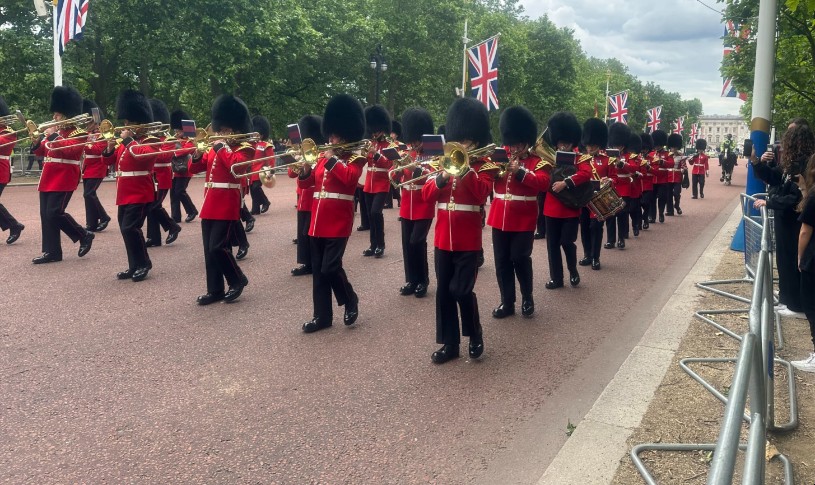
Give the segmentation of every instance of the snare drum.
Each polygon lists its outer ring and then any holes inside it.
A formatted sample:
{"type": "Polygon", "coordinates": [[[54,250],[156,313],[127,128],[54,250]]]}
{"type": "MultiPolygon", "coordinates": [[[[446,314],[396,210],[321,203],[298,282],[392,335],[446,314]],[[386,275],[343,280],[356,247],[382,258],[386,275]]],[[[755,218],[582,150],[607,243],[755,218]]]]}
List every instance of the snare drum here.
{"type": "Polygon", "coordinates": [[[588,204],[588,208],[594,213],[598,221],[603,221],[616,215],[625,207],[625,202],[618,194],[610,182],[606,182],[601,185],[600,189],[596,192],[588,204]]]}

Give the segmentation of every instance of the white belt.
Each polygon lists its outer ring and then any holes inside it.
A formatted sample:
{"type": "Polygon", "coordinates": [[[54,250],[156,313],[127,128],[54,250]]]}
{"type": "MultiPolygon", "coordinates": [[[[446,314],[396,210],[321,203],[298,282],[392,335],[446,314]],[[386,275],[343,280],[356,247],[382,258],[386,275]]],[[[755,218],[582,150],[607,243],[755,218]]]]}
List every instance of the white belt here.
{"type": "Polygon", "coordinates": [[[154,168],[168,168],[172,166],[172,164],[170,163],[156,163],[158,164],[154,164],[154,168]]]}
{"type": "Polygon", "coordinates": [[[632,174],[617,174],[617,177],[622,178],[632,178],[632,174]]]}
{"type": "Polygon", "coordinates": [[[666,170],[674,172],[680,172],[681,170],[682,169],[674,168],[670,168],[666,170]]]}
{"type": "Polygon", "coordinates": [[[374,167],[369,167],[368,170],[370,172],[388,172],[389,170],[390,169],[374,167]]]}
{"type": "Polygon", "coordinates": [[[79,166],[81,162],[74,160],[63,159],[47,157],[44,159],[44,163],[57,163],[75,165],[79,166]]]}
{"type": "Polygon", "coordinates": [[[86,160],[91,159],[98,159],[103,157],[100,155],[87,155],[86,153],[85,158],[86,160]]]}
{"type": "Polygon", "coordinates": [[[319,199],[335,199],[349,201],[354,201],[354,196],[352,195],[344,194],[321,191],[322,192],[315,193],[314,196],[319,199]]]}
{"type": "Polygon", "coordinates": [[[10,156],[6,156],[0,155],[0,160],[10,160],[10,156]]]}
{"type": "Polygon", "coordinates": [[[423,186],[424,185],[411,184],[406,185],[401,187],[403,190],[414,191],[422,190],[423,186]]]}
{"type": "Polygon", "coordinates": [[[495,193],[494,198],[507,201],[522,201],[526,202],[531,201],[537,201],[537,196],[528,196],[514,195],[510,193],[503,194],[499,193],[495,193]]]}
{"type": "Polygon", "coordinates": [[[480,206],[475,205],[459,204],[452,202],[445,203],[437,203],[437,209],[441,210],[452,211],[480,212],[480,206]]]}
{"type": "Polygon", "coordinates": [[[117,171],[116,173],[116,177],[126,177],[145,176],[150,175],[150,173],[146,171],[117,171]]]}
{"type": "Polygon", "coordinates": [[[206,182],[205,185],[206,188],[210,188],[231,189],[238,189],[242,186],[240,184],[228,183],[210,182],[206,182]]]}

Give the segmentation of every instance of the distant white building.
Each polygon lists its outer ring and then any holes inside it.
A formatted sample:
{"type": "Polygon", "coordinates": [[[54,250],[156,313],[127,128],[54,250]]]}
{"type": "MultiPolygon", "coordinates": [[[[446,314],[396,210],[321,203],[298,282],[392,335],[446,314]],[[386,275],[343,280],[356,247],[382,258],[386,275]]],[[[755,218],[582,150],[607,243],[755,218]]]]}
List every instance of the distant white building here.
{"type": "Polygon", "coordinates": [[[725,135],[732,134],[736,147],[742,147],[744,140],[750,138],[750,131],[748,125],[740,115],[705,115],[699,117],[700,129],[700,137],[705,139],[710,147],[717,148],[725,139],[725,135]]]}

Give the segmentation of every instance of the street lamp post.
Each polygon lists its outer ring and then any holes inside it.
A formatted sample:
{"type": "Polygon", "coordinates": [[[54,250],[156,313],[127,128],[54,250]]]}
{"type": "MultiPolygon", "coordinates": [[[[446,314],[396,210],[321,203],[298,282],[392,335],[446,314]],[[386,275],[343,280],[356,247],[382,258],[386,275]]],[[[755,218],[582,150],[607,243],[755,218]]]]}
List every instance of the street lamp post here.
{"type": "Polygon", "coordinates": [[[380,100],[381,82],[381,73],[387,70],[387,64],[383,55],[382,54],[382,44],[377,44],[375,53],[371,55],[370,62],[371,68],[375,70],[376,75],[375,104],[379,104],[380,100]]]}

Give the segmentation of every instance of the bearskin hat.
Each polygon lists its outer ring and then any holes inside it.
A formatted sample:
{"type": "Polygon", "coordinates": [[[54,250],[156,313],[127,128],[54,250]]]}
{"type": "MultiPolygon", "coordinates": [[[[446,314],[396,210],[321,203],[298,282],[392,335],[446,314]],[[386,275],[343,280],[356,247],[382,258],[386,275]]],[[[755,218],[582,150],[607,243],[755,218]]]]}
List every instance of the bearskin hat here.
{"type": "Polygon", "coordinates": [[[446,126],[444,123],[437,128],[437,133],[435,134],[442,135],[446,135],[446,126]]]}
{"type": "Polygon", "coordinates": [[[562,142],[568,143],[575,146],[579,145],[582,133],[582,128],[574,114],[567,112],[558,112],[551,116],[547,123],[547,127],[549,135],[549,140],[552,147],[556,148],[562,142]]]}
{"type": "Polygon", "coordinates": [[[695,145],[696,150],[702,151],[706,150],[707,146],[707,143],[705,139],[697,139],[695,145]]]}
{"type": "Polygon", "coordinates": [[[642,149],[642,140],[640,136],[635,133],[631,133],[628,140],[625,145],[626,151],[632,154],[639,154],[642,149]]]}
{"type": "Polygon", "coordinates": [[[82,112],[92,117],[92,111],[94,108],[99,109],[100,116],[103,120],[105,117],[104,113],[93,100],[87,99],[83,99],[83,107],[82,112]]]}
{"type": "Polygon", "coordinates": [[[3,97],[1,95],[0,97],[0,117],[4,116],[8,116],[10,113],[9,109],[3,97]]]}
{"type": "Polygon", "coordinates": [[[667,145],[668,141],[668,136],[666,132],[662,130],[656,130],[651,133],[653,139],[654,147],[658,149],[661,149],[667,145]]]}
{"type": "Polygon", "coordinates": [[[390,115],[384,106],[380,105],[375,105],[365,108],[365,116],[366,126],[369,134],[383,132],[387,134],[391,134],[392,124],[390,115]]]}
{"type": "Polygon", "coordinates": [[[267,118],[261,115],[256,115],[251,119],[252,127],[253,127],[252,131],[258,132],[262,140],[267,140],[270,135],[270,124],[267,118]]]}
{"type": "Polygon", "coordinates": [[[186,112],[182,110],[176,110],[171,113],[170,118],[170,125],[172,129],[181,130],[182,128],[182,120],[191,120],[190,115],[186,112]]]}
{"type": "Polygon", "coordinates": [[[538,131],[537,122],[531,112],[526,108],[522,106],[513,106],[504,110],[499,121],[499,127],[501,134],[503,145],[508,146],[523,144],[533,146],[536,140],[538,131]]]}
{"type": "Polygon", "coordinates": [[[393,119],[391,129],[391,133],[395,134],[398,139],[401,139],[403,135],[402,124],[398,121],[393,119]]]}
{"type": "Polygon", "coordinates": [[[298,123],[302,139],[311,138],[317,145],[321,145],[327,143],[321,131],[322,117],[315,115],[306,115],[301,118],[298,123]]]}
{"type": "Polygon", "coordinates": [[[669,135],[667,143],[668,148],[674,148],[681,149],[683,145],[682,135],[677,133],[669,135]]]}
{"type": "Polygon", "coordinates": [[[153,121],[170,124],[170,114],[168,109],[165,103],[158,99],[152,98],[154,99],[150,99],[150,104],[153,115],[153,121]]]}
{"type": "Polygon", "coordinates": [[[147,98],[141,92],[133,90],[124,90],[119,95],[116,103],[117,119],[126,120],[135,124],[141,124],[153,122],[153,117],[151,105],[147,98]]]}
{"type": "Polygon", "coordinates": [[[651,135],[647,133],[640,133],[641,140],[643,149],[649,152],[653,150],[654,146],[654,141],[651,135]]]}
{"type": "Polygon", "coordinates": [[[332,135],[337,136],[347,142],[354,142],[362,140],[366,130],[366,117],[362,106],[358,100],[351,96],[346,94],[342,94],[333,97],[326,106],[322,121],[322,131],[324,138],[328,139],[332,135]]]}
{"type": "Polygon", "coordinates": [[[71,87],[55,86],[51,94],[51,101],[49,111],[53,113],[59,112],[69,119],[82,113],[82,103],[83,99],[77,90],[71,87]]]}
{"type": "Polygon", "coordinates": [[[615,122],[609,127],[608,146],[613,147],[626,147],[631,134],[631,130],[629,126],[623,123],[615,122]]]}
{"type": "Polygon", "coordinates": [[[234,133],[248,133],[252,132],[252,124],[250,114],[247,106],[240,98],[227,94],[223,94],[216,99],[212,107],[212,120],[213,128],[216,132],[220,132],[224,127],[230,128],[234,133]]]}
{"type": "Polygon", "coordinates": [[[581,142],[585,146],[593,145],[594,146],[598,146],[602,149],[606,148],[608,143],[608,127],[605,122],[597,118],[588,118],[583,126],[583,134],[581,142]]]}
{"type": "Polygon", "coordinates": [[[419,143],[422,139],[423,135],[427,134],[432,135],[434,132],[434,126],[432,116],[424,108],[414,107],[404,111],[401,117],[403,125],[403,129],[402,138],[405,143],[419,143]]]}
{"type": "Polygon", "coordinates": [[[466,140],[476,143],[478,147],[483,147],[492,143],[492,137],[490,129],[489,115],[486,107],[474,98],[459,98],[454,101],[448,109],[446,117],[446,141],[460,142],[466,140]]]}

